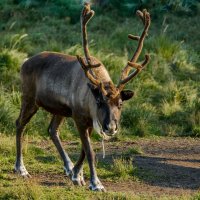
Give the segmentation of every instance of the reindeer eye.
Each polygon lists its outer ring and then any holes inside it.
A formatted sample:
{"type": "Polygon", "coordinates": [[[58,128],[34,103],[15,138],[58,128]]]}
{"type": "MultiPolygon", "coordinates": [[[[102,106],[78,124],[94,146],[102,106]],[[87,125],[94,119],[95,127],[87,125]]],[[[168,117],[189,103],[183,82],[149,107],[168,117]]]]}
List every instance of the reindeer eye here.
{"type": "Polygon", "coordinates": [[[119,110],[122,106],[122,100],[119,100],[118,105],[119,110]]]}
{"type": "Polygon", "coordinates": [[[96,102],[98,106],[99,107],[100,107],[102,103],[99,97],[98,99],[97,97],[96,102]]]}

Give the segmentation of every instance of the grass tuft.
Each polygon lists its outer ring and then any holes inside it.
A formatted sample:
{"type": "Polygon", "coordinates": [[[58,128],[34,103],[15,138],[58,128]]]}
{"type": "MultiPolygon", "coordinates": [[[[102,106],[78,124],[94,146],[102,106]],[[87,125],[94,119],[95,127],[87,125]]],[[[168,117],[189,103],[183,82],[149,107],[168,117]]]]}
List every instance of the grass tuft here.
{"type": "Polygon", "coordinates": [[[127,180],[134,177],[134,170],[135,168],[133,166],[133,161],[130,159],[126,159],[123,157],[119,158],[114,158],[113,161],[112,170],[115,177],[116,178],[120,180],[127,180]]]}

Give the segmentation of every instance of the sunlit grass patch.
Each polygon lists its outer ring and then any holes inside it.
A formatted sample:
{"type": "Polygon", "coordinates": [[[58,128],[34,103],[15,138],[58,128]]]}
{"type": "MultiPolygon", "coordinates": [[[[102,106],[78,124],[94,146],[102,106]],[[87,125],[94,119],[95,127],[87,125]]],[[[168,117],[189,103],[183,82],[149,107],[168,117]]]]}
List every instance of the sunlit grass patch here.
{"type": "Polygon", "coordinates": [[[162,57],[163,58],[167,61],[171,61],[171,60],[176,53],[180,50],[180,44],[175,42],[173,42],[166,36],[158,36],[160,37],[156,38],[155,43],[155,48],[157,55],[162,57]]]}
{"type": "Polygon", "coordinates": [[[73,199],[81,200],[85,199],[86,200],[94,199],[95,200],[108,199],[106,200],[119,199],[124,199],[129,200],[138,198],[140,197],[136,195],[132,195],[120,192],[111,192],[101,193],[93,192],[89,191],[86,187],[81,188],[79,187],[70,186],[66,185],[63,187],[58,186],[60,187],[55,186],[53,187],[40,186],[37,182],[33,181],[16,180],[16,184],[12,186],[8,191],[8,189],[4,189],[0,191],[0,199],[4,200],[5,199],[18,199],[22,200],[31,199],[37,200],[42,199],[48,199],[52,200],[57,199],[65,200],[63,199],[75,200],[73,199]]]}
{"type": "Polygon", "coordinates": [[[170,102],[170,103],[166,101],[163,101],[162,107],[162,111],[165,116],[169,116],[176,112],[180,111],[182,110],[179,102],[175,101],[174,102],[170,102]]]}
{"type": "Polygon", "coordinates": [[[113,176],[115,179],[124,180],[133,179],[131,180],[135,179],[134,174],[134,170],[137,168],[133,166],[133,162],[132,159],[127,159],[123,157],[119,158],[114,158],[113,160],[113,164],[111,168],[112,172],[113,172],[113,176]]]}
{"type": "Polygon", "coordinates": [[[0,143],[0,151],[2,155],[3,156],[7,157],[8,156],[12,153],[14,152],[15,148],[15,138],[13,136],[7,137],[3,137],[1,133],[0,134],[1,138],[0,143]]]}
{"type": "Polygon", "coordinates": [[[26,54],[21,52],[16,49],[1,49],[0,47],[0,75],[1,83],[5,85],[3,86],[7,89],[11,89],[14,87],[18,88],[19,86],[19,76],[18,74],[20,70],[20,67],[27,55],[26,54]]]}
{"type": "Polygon", "coordinates": [[[124,153],[123,151],[123,156],[129,156],[137,154],[143,154],[143,152],[141,148],[139,147],[129,147],[124,153]]]}
{"type": "Polygon", "coordinates": [[[195,136],[199,137],[200,135],[200,111],[196,110],[197,111],[193,111],[193,112],[189,117],[189,119],[192,125],[192,135],[195,136]]]}
{"type": "Polygon", "coordinates": [[[29,199],[40,199],[43,197],[44,199],[44,195],[40,186],[39,188],[36,182],[35,184],[33,181],[26,181],[22,179],[15,179],[12,186],[7,186],[11,189],[9,189],[6,187],[5,187],[1,190],[0,191],[0,199],[24,199],[22,200],[29,199]]]}

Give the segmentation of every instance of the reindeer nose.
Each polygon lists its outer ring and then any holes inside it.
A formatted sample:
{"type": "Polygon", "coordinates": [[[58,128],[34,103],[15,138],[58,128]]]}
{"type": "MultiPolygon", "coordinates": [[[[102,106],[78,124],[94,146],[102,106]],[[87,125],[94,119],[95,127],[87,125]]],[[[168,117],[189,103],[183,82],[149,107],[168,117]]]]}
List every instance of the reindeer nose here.
{"type": "Polygon", "coordinates": [[[113,120],[108,124],[107,128],[109,133],[113,134],[116,133],[117,129],[117,122],[114,120],[113,120]]]}

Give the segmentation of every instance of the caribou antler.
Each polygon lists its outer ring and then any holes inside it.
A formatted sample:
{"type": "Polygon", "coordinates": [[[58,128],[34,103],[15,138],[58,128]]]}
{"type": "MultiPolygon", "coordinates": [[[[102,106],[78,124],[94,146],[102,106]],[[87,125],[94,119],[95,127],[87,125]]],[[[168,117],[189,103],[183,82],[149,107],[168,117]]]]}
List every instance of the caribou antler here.
{"type": "Polygon", "coordinates": [[[86,26],[89,21],[94,15],[94,11],[90,9],[90,4],[86,2],[85,2],[83,10],[81,16],[81,20],[82,38],[83,47],[84,49],[85,59],[77,55],[77,58],[83,69],[85,73],[85,74],[90,81],[95,85],[101,88],[102,91],[106,96],[106,92],[104,88],[102,83],[95,77],[90,69],[99,67],[101,65],[100,63],[94,64],[92,64],[88,47],[87,30],[87,26],[86,26]]]}
{"type": "Polygon", "coordinates": [[[145,66],[149,63],[150,57],[147,53],[145,56],[145,60],[140,64],[136,63],[139,57],[143,47],[143,43],[148,31],[150,24],[151,20],[150,18],[150,14],[145,10],[142,12],[138,10],[137,13],[137,14],[141,19],[144,25],[144,29],[140,37],[129,34],[128,37],[129,39],[136,40],[138,41],[138,45],[136,50],[131,60],[130,60],[122,71],[122,74],[119,82],[117,87],[120,91],[124,88],[125,84],[129,81],[145,68],[145,66]],[[130,74],[129,73],[132,68],[135,68],[136,70],[130,74]]]}

